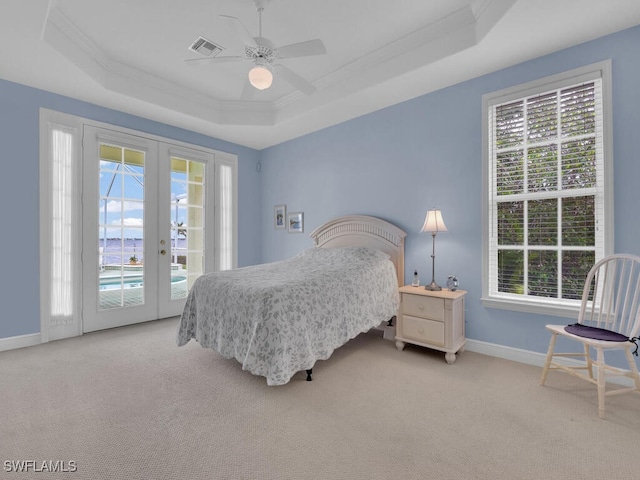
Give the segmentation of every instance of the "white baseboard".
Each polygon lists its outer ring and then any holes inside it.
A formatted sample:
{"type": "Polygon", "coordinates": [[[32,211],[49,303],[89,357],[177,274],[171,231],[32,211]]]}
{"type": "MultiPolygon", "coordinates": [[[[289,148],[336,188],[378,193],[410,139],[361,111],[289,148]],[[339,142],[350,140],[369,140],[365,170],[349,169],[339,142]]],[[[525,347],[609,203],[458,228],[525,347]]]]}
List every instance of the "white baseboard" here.
{"type": "Polygon", "coordinates": [[[465,349],[471,351],[486,355],[505,359],[522,363],[541,367],[544,365],[546,354],[495,344],[471,339],[467,339],[465,349]]]}
{"type": "Polygon", "coordinates": [[[3,351],[32,346],[37,345],[41,343],[41,337],[40,333],[33,334],[23,335],[5,338],[0,338],[0,351],[3,351]]]}
{"type": "MultiPolygon", "coordinates": [[[[546,359],[546,353],[541,353],[519,349],[502,345],[479,341],[477,340],[467,339],[466,346],[466,350],[486,355],[500,358],[534,366],[543,367],[546,359]]],[[[634,387],[633,379],[626,377],[614,377],[606,381],[622,386],[629,387],[634,387]]],[[[579,365],[580,361],[569,358],[564,358],[562,359],[556,359],[557,362],[569,365],[579,365]]]]}

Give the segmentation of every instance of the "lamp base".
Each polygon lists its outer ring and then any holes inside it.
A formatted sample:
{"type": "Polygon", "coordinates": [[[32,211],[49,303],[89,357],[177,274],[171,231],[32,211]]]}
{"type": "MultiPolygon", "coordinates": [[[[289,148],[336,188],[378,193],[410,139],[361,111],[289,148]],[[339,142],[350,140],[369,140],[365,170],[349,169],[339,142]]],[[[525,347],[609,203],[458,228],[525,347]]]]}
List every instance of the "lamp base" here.
{"type": "Polygon", "coordinates": [[[440,287],[434,280],[429,284],[424,286],[425,290],[434,291],[441,291],[442,289],[441,285],[440,287]]]}

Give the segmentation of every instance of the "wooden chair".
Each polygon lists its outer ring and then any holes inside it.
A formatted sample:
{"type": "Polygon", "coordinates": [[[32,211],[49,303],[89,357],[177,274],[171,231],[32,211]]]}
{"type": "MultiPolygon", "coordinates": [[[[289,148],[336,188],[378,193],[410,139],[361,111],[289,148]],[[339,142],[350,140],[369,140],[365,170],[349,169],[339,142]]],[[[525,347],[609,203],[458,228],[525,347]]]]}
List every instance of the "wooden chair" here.
{"type": "Polygon", "coordinates": [[[605,396],[631,392],[640,393],[640,375],[632,353],[638,354],[638,346],[640,330],[640,257],[626,254],[615,254],[602,259],[594,265],[588,274],[584,286],[578,320],[575,325],[545,325],[552,334],[540,382],[541,386],[545,384],[549,370],[561,370],[596,385],[598,393],[599,417],[605,418],[605,396]],[[584,351],[579,353],[555,353],[554,349],[558,335],[582,343],[584,351]],[[604,351],[623,350],[628,361],[630,370],[626,370],[605,364],[604,351]],[[635,385],[629,388],[624,386],[606,390],[606,377],[630,377],[635,385]],[[574,364],[566,361],[555,361],[556,357],[580,357],[585,361],[574,364]],[[591,355],[591,349],[595,349],[597,355],[594,361],[591,355]],[[597,368],[594,379],[593,367],[597,368]]]}

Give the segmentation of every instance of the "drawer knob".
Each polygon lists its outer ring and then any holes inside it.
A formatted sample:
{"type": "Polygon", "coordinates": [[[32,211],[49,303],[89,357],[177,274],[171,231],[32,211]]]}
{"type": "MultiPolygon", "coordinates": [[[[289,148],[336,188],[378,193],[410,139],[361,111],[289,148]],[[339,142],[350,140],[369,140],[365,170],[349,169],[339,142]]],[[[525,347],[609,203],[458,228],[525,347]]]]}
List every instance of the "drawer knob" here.
{"type": "Polygon", "coordinates": [[[424,310],[424,306],[423,304],[419,304],[418,307],[419,310],[424,310]]]}
{"type": "Polygon", "coordinates": [[[420,334],[424,334],[424,330],[425,329],[421,328],[418,330],[420,334]]]}

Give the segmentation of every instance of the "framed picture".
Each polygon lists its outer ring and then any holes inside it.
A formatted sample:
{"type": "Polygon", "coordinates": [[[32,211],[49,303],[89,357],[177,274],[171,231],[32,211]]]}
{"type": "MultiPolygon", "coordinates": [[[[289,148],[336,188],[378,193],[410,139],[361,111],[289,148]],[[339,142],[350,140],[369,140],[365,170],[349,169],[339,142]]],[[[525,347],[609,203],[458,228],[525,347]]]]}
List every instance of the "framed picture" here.
{"type": "Polygon", "coordinates": [[[274,223],[275,229],[285,229],[286,227],[285,221],[286,217],[286,205],[276,205],[274,208],[274,223]]]}
{"type": "Polygon", "coordinates": [[[304,230],[304,223],[303,212],[293,212],[288,214],[287,219],[288,229],[289,233],[302,233],[304,230]]]}

